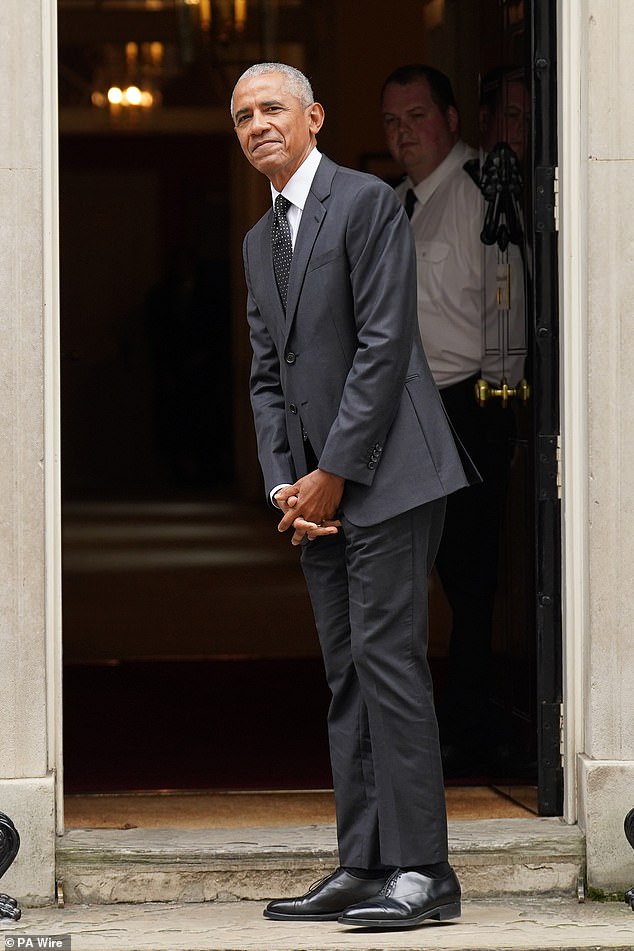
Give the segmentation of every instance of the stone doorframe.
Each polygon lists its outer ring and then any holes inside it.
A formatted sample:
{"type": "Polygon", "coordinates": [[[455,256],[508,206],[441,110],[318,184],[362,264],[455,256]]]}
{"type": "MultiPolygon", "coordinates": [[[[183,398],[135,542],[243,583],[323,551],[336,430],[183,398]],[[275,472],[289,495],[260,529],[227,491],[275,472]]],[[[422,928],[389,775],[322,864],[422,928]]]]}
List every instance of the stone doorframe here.
{"type": "Polygon", "coordinates": [[[634,127],[631,103],[631,63],[634,57],[634,8],[629,0],[558,0],[560,200],[560,322],[561,326],[564,640],[566,819],[579,822],[586,839],[588,883],[591,887],[608,892],[626,889],[633,877],[631,850],[624,834],[624,818],[634,804],[634,695],[633,691],[634,539],[632,528],[634,488],[634,453],[631,436],[634,413],[632,310],[634,302],[634,276],[631,265],[634,242],[634,127]]]}
{"type": "Polygon", "coordinates": [[[584,2],[574,3],[558,0],[558,93],[560,346],[562,528],[563,687],[564,691],[563,747],[564,767],[564,817],[569,823],[577,820],[576,754],[583,749],[583,639],[587,624],[587,522],[588,446],[586,377],[587,357],[587,298],[584,292],[587,231],[584,170],[582,163],[582,78],[585,74],[585,35],[584,2]]]}
{"type": "Polygon", "coordinates": [[[634,244],[634,192],[631,173],[634,141],[628,98],[630,66],[634,53],[634,10],[627,0],[557,0],[559,188],[559,248],[561,391],[562,570],[564,713],[563,723],[564,819],[578,822],[585,836],[588,885],[608,894],[628,887],[632,878],[632,855],[623,830],[624,818],[634,803],[634,701],[631,688],[634,549],[626,504],[634,492],[634,471],[630,438],[634,401],[631,383],[632,342],[626,319],[634,294],[630,249],[634,244]]]}
{"type": "Polygon", "coordinates": [[[47,658],[47,709],[48,765],[55,775],[56,833],[62,834],[64,821],[63,802],[62,634],[62,556],[60,382],[59,218],[58,150],[59,152],[57,5],[56,0],[42,0],[43,72],[42,146],[43,164],[43,245],[44,357],[45,551],[47,658]]]}
{"type": "Polygon", "coordinates": [[[62,826],[61,810],[56,816],[56,791],[61,791],[61,559],[60,555],[57,178],[57,52],[55,0],[5,0],[0,8],[0,29],[7,53],[0,64],[0,83],[7,92],[0,100],[0,222],[0,311],[3,323],[3,345],[0,351],[2,406],[0,413],[0,492],[3,514],[0,523],[0,694],[3,698],[2,741],[0,745],[0,810],[10,816],[21,834],[21,848],[1,887],[27,904],[39,904],[53,899],[55,879],[55,834],[62,826]]]}

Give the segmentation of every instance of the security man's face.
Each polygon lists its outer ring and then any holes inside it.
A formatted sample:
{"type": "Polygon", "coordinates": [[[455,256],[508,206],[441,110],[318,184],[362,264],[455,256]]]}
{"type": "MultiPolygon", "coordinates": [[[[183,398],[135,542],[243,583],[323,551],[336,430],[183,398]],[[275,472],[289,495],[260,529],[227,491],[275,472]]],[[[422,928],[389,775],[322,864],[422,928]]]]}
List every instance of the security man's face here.
{"type": "Polygon", "coordinates": [[[407,173],[415,184],[423,180],[440,165],[458,140],[459,117],[455,108],[449,107],[445,114],[433,100],[428,81],[423,76],[405,85],[390,83],[383,93],[382,112],[387,145],[394,159],[407,173]]]}

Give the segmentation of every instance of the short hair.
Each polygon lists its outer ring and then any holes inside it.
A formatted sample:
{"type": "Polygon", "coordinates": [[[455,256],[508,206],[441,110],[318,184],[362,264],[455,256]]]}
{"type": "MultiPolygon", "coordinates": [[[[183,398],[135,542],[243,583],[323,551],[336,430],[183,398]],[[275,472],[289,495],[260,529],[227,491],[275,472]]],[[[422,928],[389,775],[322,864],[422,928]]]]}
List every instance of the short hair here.
{"type": "Polygon", "coordinates": [[[386,88],[391,84],[408,85],[422,78],[428,82],[432,99],[444,115],[450,107],[457,110],[457,105],[450,80],[445,74],[433,67],[423,64],[410,64],[396,68],[384,81],[381,91],[381,101],[382,103],[386,88]]]}
{"type": "Polygon", "coordinates": [[[233,119],[233,106],[235,89],[241,80],[279,71],[285,76],[288,91],[299,100],[303,109],[313,104],[314,100],[313,91],[309,80],[300,70],[283,63],[266,62],[253,65],[243,72],[235,84],[230,103],[230,111],[233,119]]]}
{"type": "Polygon", "coordinates": [[[504,84],[518,83],[526,87],[525,74],[523,68],[499,66],[487,72],[480,80],[480,105],[487,109],[490,114],[494,115],[498,107],[500,95],[504,84]]]}

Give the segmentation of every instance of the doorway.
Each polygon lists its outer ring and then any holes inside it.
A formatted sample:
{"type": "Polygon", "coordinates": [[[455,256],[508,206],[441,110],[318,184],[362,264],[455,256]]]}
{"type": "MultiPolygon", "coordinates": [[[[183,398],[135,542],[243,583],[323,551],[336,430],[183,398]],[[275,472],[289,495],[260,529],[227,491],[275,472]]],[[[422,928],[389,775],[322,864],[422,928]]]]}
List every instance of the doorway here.
{"type": "MultiPolygon", "coordinates": [[[[259,215],[268,197],[257,182],[245,202],[226,105],[233,78],[255,58],[286,58],[307,70],[330,112],[320,147],[341,162],[390,176],[376,102],[383,77],[399,63],[425,60],[450,74],[462,110],[464,138],[478,143],[479,79],[501,65],[523,76],[530,90],[532,123],[523,192],[527,310],[525,349],[533,398],[509,406],[517,421],[496,614],[491,700],[503,732],[498,766],[455,776],[451,781],[545,788],[544,762],[555,785],[540,799],[541,814],[557,814],[561,809],[552,744],[543,746],[560,711],[557,502],[544,487],[556,448],[556,324],[539,338],[547,307],[535,289],[547,266],[555,288],[556,263],[548,226],[534,242],[533,199],[540,170],[556,164],[536,120],[538,97],[546,97],[554,117],[554,89],[536,78],[532,67],[540,12],[547,4],[510,0],[444,3],[402,0],[388,37],[381,25],[382,4],[281,2],[265,25],[249,2],[245,24],[227,20],[223,41],[217,17],[206,31],[197,6],[175,1],[77,4],[60,0],[63,506],[64,510],[65,767],[67,791],[179,788],[327,788],[330,784],[325,722],[328,701],[312,619],[295,555],[263,505],[245,401],[247,367],[239,252],[240,235],[259,215]],[[137,70],[163,99],[150,116],[124,114],[124,106],[93,104],[94,92],[106,94],[105,69],[137,70]],[[270,760],[271,740],[295,730],[308,754],[290,763],[270,760]],[[361,75],[373,95],[349,93],[361,75]],[[163,44],[162,62],[152,64],[151,42],[163,44]],[[544,674],[544,631],[549,655],[544,674]]],[[[431,605],[434,628],[430,654],[439,694],[445,677],[450,617],[438,584],[431,605]]]]}

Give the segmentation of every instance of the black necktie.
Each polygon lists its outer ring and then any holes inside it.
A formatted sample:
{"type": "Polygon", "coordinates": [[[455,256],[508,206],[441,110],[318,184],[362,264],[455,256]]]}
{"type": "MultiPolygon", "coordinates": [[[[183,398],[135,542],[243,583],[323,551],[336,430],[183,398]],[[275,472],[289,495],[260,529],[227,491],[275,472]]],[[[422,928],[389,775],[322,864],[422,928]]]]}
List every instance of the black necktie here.
{"type": "Polygon", "coordinates": [[[413,189],[409,188],[406,193],[404,205],[405,209],[408,219],[411,219],[414,209],[414,207],[417,201],[417,197],[413,189]]]}
{"type": "Polygon", "coordinates": [[[275,198],[274,215],[271,234],[273,261],[275,276],[281,300],[286,309],[287,293],[292,255],[292,246],[290,229],[286,213],[291,204],[289,200],[280,194],[275,198]]]}

